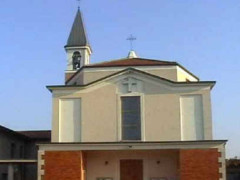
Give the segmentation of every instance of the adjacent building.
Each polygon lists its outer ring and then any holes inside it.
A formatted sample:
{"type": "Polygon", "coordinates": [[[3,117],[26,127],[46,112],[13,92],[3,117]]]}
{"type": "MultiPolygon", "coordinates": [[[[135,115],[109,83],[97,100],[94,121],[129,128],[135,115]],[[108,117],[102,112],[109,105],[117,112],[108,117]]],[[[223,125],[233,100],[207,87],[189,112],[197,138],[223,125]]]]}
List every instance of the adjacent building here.
{"type": "Polygon", "coordinates": [[[51,136],[51,131],[14,131],[5,127],[0,126],[0,180],[33,180],[37,179],[37,153],[38,151],[36,143],[45,143],[50,142],[51,136]]]}
{"type": "Polygon", "coordinates": [[[228,159],[226,162],[226,168],[227,176],[227,180],[239,180],[240,178],[240,159],[234,158],[236,159],[228,159]]]}

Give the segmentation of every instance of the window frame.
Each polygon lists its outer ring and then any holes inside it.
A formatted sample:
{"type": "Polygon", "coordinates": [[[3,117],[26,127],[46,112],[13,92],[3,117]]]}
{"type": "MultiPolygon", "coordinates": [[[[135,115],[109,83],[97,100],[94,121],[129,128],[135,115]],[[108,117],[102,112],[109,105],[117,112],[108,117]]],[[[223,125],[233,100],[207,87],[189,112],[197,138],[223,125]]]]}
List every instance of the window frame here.
{"type": "Polygon", "coordinates": [[[144,94],[140,93],[132,92],[133,93],[123,94],[119,94],[118,97],[118,141],[130,142],[137,141],[145,141],[145,126],[144,105],[144,94]],[[141,139],[139,140],[124,140],[122,137],[122,100],[121,102],[122,97],[130,97],[133,96],[138,96],[140,99],[140,115],[141,131],[141,139]]]}

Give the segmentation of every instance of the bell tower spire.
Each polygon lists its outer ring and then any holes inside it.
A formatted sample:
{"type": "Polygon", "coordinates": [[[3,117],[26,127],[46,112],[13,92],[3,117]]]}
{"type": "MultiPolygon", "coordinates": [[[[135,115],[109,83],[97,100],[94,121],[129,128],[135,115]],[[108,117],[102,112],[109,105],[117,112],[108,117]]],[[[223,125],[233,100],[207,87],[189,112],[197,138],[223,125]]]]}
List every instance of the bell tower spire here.
{"type": "Polygon", "coordinates": [[[67,63],[66,74],[65,72],[66,77],[65,80],[66,80],[72,76],[75,72],[83,66],[89,64],[90,62],[90,56],[92,52],[91,47],[88,40],[87,35],[80,8],[78,8],[77,13],[74,20],[70,34],[68,38],[66,46],[64,47],[66,51],[67,55],[67,63]]]}

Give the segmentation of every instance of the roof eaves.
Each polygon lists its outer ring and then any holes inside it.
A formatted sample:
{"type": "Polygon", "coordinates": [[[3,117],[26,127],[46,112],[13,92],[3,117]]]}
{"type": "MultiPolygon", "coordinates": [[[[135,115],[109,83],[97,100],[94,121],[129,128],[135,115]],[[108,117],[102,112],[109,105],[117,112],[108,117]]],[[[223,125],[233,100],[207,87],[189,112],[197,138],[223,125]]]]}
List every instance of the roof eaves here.
{"type": "Polygon", "coordinates": [[[5,131],[3,132],[9,133],[13,135],[17,136],[21,138],[29,140],[30,138],[20,133],[18,133],[18,132],[5,127],[0,125],[0,131],[5,131]]]}
{"type": "Polygon", "coordinates": [[[135,144],[166,144],[164,143],[173,144],[184,144],[188,143],[197,144],[195,143],[200,144],[210,143],[217,144],[225,144],[229,141],[227,140],[198,140],[196,141],[130,141],[132,142],[127,141],[111,142],[77,142],[66,142],[64,143],[60,142],[42,143],[36,144],[39,145],[60,145],[65,144],[86,145],[96,145],[100,144],[105,145],[114,144],[118,145],[119,144],[130,144],[128,143],[135,144]]]}
{"type": "Polygon", "coordinates": [[[50,139],[51,137],[51,130],[31,130],[27,131],[15,131],[23,135],[28,137],[33,140],[40,139],[50,139]]]}
{"type": "Polygon", "coordinates": [[[104,77],[97,80],[84,85],[64,85],[50,86],[46,86],[48,90],[50,90],[52,93],[52,90],[62,88],[84,88],[91,85],[104,80],[110,78],[114,76],[122,73],[126,71],[134,71],[150,76],[154,78],[163,80],[169,83],[179,85],[210,85],[212,89],[216,82],[217,81],[206,81],[188,82],[178,82],[172,81],[168,79],[157,76],[140,70],[133,68],[129,67],[121,71],[119,71],[110,75],[104,77]]]}
{"type": "MultiPolygon", "coordinates": [[[[47,89],[50,90],[51,93],[54,88],[61,88],[65,87],[74,88],[83,88],[96,83],[105,79],[109,78],[113,76],[121,73],[129,69],[128,67],[127,69],[125,69],[121,71],[119,71],[110,75],[106,76],[95,81],[91,82],[87,84],[81,85],[54,85],[46,86],[47,89]]],[[[75,75],[77,73],[76,71],[75,75]]]]}

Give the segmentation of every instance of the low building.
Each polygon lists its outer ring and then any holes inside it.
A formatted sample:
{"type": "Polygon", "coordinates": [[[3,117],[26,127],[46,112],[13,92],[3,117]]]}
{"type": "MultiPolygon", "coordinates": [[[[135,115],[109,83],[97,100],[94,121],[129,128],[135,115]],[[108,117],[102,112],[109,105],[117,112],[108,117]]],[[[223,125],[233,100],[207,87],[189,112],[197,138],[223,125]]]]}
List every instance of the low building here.
{"type": "Polygon", "coordinates": [[[0,180],[33,180],[37,179],[37,148],[36,143],[43,143],[50,142],[51,135],[51,131],[14,131],[5,127],[0,126],[0,180]]]}
{"type": "Polygon", "coordinates": [[[240,180],[240,159],[230,159],[226,161],[227,179],[228,180],[240,180]]]}

